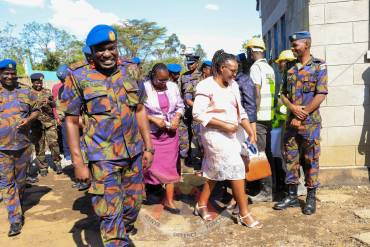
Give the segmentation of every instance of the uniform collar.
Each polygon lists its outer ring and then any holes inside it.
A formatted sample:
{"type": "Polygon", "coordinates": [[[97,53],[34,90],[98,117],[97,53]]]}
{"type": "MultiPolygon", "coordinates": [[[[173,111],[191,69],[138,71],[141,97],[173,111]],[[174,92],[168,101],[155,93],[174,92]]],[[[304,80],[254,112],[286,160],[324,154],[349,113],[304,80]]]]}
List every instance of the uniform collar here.
{"type": "Polygon", "coordinates": [[[314,60],[314,58],[311,54],[310,57],[310,59],[305,63],[301,64],[303,63],[297,62],[295,66],[296,66],[298,70],[302,69],[303,67],[311,65],[314,60]]]}

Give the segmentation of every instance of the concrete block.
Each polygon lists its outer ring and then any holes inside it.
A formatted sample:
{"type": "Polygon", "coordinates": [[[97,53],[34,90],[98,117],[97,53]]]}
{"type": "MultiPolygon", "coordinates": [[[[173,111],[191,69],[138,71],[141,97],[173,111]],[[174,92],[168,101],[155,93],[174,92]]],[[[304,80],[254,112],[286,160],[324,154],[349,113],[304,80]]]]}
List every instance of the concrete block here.
{"type": "Polygon", "coordinates": [[[368,44],[366,43],[353,43],[355,44],[350,44],[330,45],[326,46],[326,60],[329,66],[330,65],[339,65],[350,64],[359,63],[363,62],[364,56],[366,53],[368,49],[368,44]]]}
{"type": "Polygon", "coordinates": [[[356,163],[354,163],[358,166],[366,166],[370,167],[370,140],[368,140],[369,132],[369,128],[365,126],[364,127],[362,134],[362,135],[359,141],[360,145],[357,147],[356,154],[356,163]]]}
{"type": "Polygon", "coordinates": [[[344,22],[359,21],[368,20],[369,16],[369,0],[362,0],[360,1],[351,1],[341,2],[329,3],[325,5],[325,23],[333,23],[344,22]]]}
{"type": "Polygon", "coordinates": [[[322,147],[321,151],[320,164],[322,166],[343,166],[354,165],[355,163],[355,146],[339,146],[337,147],[322,147]]]}
{"type": "Polygon", "coordinates": [[[311,55],[312,53],[314,57],[319,58],[325,60],[326,60],[325,46],[312,46],[311,49],[311,55]]]}
{"type": "Polygon", "coordinates": [[[334,127],[328,128],[328,146],[334,147],[343,146],[357,146],[359,143],[362,132],[363,127],[361,126],[350,126],[348,127],[334,127]]]}
{"type": "Polygon", "coordinates": [[[309,8],[309,24],[311,25],[324,24],[325,22],[325,5],[310,5],[309,8]]]}
{"type": "Polygon", "coordinates": [[[327,146],[328,146],[328,128],[323,127],[320,131],[320,144],[322,147],[327,146]]]}
{"type": "Polygon", "coordinates": [[[353,41],[353,24],[349,22],[350,23],[341,23],[321,25],[312,25],[310,26],[310,30],[312,37],[312,41],[314,45],[338,44],[352,43],[353,41]]]}
{"type": "Polygon", "coordinates": [[[360,21],[358,22],[353,22],[353,36],[354,42],[365,42],[369,41],[369,21],[360,21]]]}
{"type": "Polygon", "coordinates": [[[350,86],[337,86],[333,87],[329,86],[329,93],[327,97],[327,106],[353,106],[367,104],[369,103],[369,91],[365,91],[368,89],[363,85],[354,85],[350,86]]]}
{"type": "Polygon", "coordinates": [[[319,174],[320,181],[323,186],[329,186],[348,185],[352,185],[356,186],[361,185],[369,186],[369,170],[364,167],[359,167],[353,166],[348,168],[338,167],[322,167],[320,170],[320,176],[319,174]]]}
{"type": "Polygon", "coordinates": [[[353,126],[354,124],[354,118],[355,114],[354,111],[355,107],[353,106],[340,106],[336,107],[321,107],[320,110],[323,122],[322,121],[323,127],[334,127],[349,126],[353,126]]]}
{"type": "Polygon", "coordinates": [[[364,63],[366,64],[354,64],[354,84],[363,84],[370,85],[370,64],[368,63],[364,63]]]}
{"type": "Polygon", "coordinates": [[[355,125],[360,126],[369,126],[370,129],[370,105],[362,105],[360,106],[355,106],[355,125]]]}
{"type": "Polygon", "coordinates": [[[327,0],[310,0],[309,3],[310,5],[323,4],[327,3],[327,0]]]}
{"type": "Polygon", "coordinates": [[[348,85],[352,85],[353,81],[354,75],[353,76],[354,70],[353,65],[337,65],[333,66],[328,66],[328,85],[333,87],[335,86],[348,85]]]}

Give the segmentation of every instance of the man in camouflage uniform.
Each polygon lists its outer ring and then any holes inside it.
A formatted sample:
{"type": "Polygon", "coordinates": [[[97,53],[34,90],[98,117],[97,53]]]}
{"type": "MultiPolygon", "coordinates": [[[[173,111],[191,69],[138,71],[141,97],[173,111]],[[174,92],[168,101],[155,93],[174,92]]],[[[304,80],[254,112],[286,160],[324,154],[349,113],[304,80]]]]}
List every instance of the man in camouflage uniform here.
{"type": "Polygon", "coordinates": [[[38,110],[35,106],[35,98],[28,88],[21,86],[17,81],[16,63],[12,60],[7,59],[0,62],[0,79],[1,83],[0,88],[0,193],[7,208],[10,225],[8,236],[13,236],[20,233],[23,225],[23,215],[21,206],[22,198],[25,187],[26,173],[30,162],[32,150],[30,145],[29,132],[29,124],[37,118],[39,114],[38,110]]]}
{"type": "Polygon", "coordinates": [[[46,150],[46,144],[48,144],[49,149],[51,153],[53,161],[56,167],[56,173],[61,175],[62,171],[61,163],[60,150],[58,140],[57,124],[54,116],[53,109],[56,106],[52,95],[50,90],[43,87],[43,79],[44,77],[42,73],[36,73],[31,75],[32,89],[32,93],[36,96],[38,105],[41,111],[41,113],[37,120],[32,123],[32,134],[31,138],[33,143],[35,147],[37,162],[39,166],[41,176],[46,176],[48,172],[48,165],[45,154],[46,150]]]}
{"type": "Polygon", "coordinates": [[[89,181],[91,176],[92,183],[88,193],[93,194],[92,201],[94,210],[100,219],[100,225],[101,235],[105,246],[130,246],[129,238],[126,231],[132,229],[137,217],[144,194],[143,174],[141,170],[149,168],[152,162],[154,150],[152,148],[147,117],[143,103],[145,99],[145,89],[139,87],[136,81],[131,78],[132,70],[126,65],[122,65],[118,59],[117,32],[112,27],[105,25],[97,25],[89,33],[85,42],[92,50],[92,63],[70,68],[70,72],[66,79],[61,102],[61,106],[65,112],[69,146],[71,151],[76,181],[89,181]],[[80,149],[79,126],[79,117],[81,113],[82,108],[85,116],[84,135],[91,172],[84,164],[80,149]]]}
{"type": "Polygon", "coordinates": [[[303,168],[305,175],[305,179],[307,190],[306,204],[303,210],[304,214],[309,215],[314,214],[316,210],[316,190],[319,186],[318,174],[319,170],[320,140],[321,118],[319,110],[319,106],[325,99],[328,92],[327,83],[327,67],[325,61],[315,58],[310,54],[311,40],[310,32],[305,31],[294,33],[290,38],[292,45],[292,50],[295,54],[298,60],[296,64],[287,71],[287,76],[282,88],[282,100],[289,110],[286,129],[284,136],[284,151],[287,168],[287,172],[285,181],[288,186],[288,195],[281,201],[274,205],[274,209],[281,210],[290,207],[299,207],[299,203],[297,195],[297,189],[299,181],[300,155],[304,157],[303,168]]]}

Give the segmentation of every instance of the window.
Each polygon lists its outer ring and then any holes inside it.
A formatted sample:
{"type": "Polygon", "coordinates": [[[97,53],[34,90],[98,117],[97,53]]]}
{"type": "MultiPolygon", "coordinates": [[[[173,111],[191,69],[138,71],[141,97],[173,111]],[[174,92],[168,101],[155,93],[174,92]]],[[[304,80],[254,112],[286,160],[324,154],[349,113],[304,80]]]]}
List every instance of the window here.
{"type": "Polygon", "coordinates": [[[282,50],[286,50],[287,48],[287,43],[286,30],[286,26],[285,15],[283,15],[280,20],[281,28],[281,48],[282,50]]]}
{"type": "Polygon", "coordinates": [[[273,58],[277,58],[279,55],[279,44],[278,31],[278,27],[277,23],[275,23],[274,28],[274,51],[273,58]]]}

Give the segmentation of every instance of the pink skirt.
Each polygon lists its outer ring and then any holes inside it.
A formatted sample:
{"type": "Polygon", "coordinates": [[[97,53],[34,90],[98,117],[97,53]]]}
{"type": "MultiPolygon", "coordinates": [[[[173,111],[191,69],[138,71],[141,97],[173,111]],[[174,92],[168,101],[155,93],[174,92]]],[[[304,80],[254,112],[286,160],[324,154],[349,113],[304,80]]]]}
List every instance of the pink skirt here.
{"type": "Polygon", "coordinates": [[[178,131],[174,132],[166,132],[151,134],[152,142],[155,149],[155,152],[152,166],[144,174],[144,182],[147,184],[163,184],[174,183],[180,181],[180,176],[177,169],[177,165],[179,152],[179,138],[178,131]]]}

